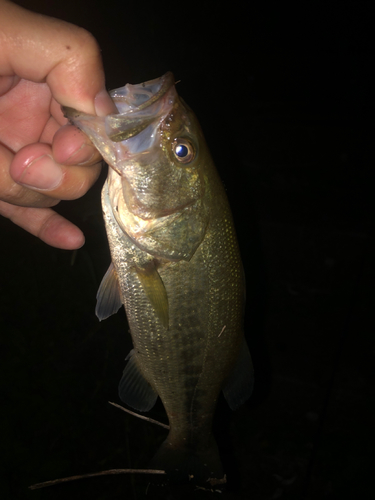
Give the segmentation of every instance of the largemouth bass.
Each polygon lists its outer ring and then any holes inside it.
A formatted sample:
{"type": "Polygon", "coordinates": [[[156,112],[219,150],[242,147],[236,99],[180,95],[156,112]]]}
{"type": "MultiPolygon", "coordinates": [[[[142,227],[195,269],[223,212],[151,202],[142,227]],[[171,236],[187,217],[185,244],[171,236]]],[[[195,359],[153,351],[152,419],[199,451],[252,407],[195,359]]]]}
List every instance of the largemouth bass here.
{"type": "Polygon", "coordinates": [[[101,117],[89,116],[71,109],[64,110],[70,121],[88,135],[110,167],[102,192],[102,205],[112,261],[98,291],[96,313],[101,320],[116,312],[121,305],[125,305],[134,348],[126,358],[127,362],[119,386],[119,396],[126,404],[141,412],[150,411],[159,396],[165,408],[171,431],[152,462],[152,466],[165,470],[173,478],[197,481],[220,480],[224,475],[217,447],[212,432],[212,422],[217,400],[221,390],[232,409],[239,407],[251,394],[253,383],[253,370],[250,354],[243,335],[244,279],[241,260],[230,209],[224,189],[216,171],[197,119],[191,110],[177,94],[172,73],[166,73],[163,77],[137,85],[127,85],[110,93],[120,113],[101,117]]]}

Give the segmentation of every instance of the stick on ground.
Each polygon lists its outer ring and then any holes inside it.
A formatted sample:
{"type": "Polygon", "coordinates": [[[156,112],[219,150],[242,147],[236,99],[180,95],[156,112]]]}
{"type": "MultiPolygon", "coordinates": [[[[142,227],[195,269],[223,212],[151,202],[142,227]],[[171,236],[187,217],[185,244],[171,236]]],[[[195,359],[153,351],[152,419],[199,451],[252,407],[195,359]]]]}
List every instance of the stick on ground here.
{"type": "Polygon", "coordinates": [[[115,403],[109,401],[108,403],[132,415],[141,419],[160,426],[164,428],[169,430],[170,429],[169,425],[164,424],[160,422],[145,416],[138,414],[127,409],[115,403]]]}
{"type": "Polygon", "coordinates": [[[167,473],[163,470],[143,469],[110,469],[112,470],[103,471],[95,473],[91,473],[83,475],[79,475],[47,481],[42,483],[39,483],[29,486],[29,490],[33,490],[55,485],[76,480],[94,477],[107,475],[126,474],[156,474],[163,475],[167,473]]]}

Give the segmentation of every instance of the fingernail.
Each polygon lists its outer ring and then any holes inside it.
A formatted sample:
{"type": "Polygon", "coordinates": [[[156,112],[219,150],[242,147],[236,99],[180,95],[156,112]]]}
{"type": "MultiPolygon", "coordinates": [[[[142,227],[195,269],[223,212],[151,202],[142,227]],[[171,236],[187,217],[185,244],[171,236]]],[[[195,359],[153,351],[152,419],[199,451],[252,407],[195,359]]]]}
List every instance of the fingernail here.
{"type": "Polygon", "coordinates": [[[105,116],[109,114],[118,113],[118,111],[114,103],[106,90],[101,90],[96,96],[94,100],[95,109],[98,116],[105,116]]]}
{"type": "Polygon", "coordinates": [[[18,182],[20,184],[33,188],[49,190],[56,188],[62,182],[63,176],[62,170],[53,160],[51,156],[47,155],[44,155],[33,160],[24,170],[18,182]]]}
{"type": "Polygon", "coordinates": [[[92,159],[96,152],[96,149],[92,146],[87,144],[83,144],[79,149],[70,156],[64,161],[64,164],[71,165],[82,165],[87,163],[92,159]]]}

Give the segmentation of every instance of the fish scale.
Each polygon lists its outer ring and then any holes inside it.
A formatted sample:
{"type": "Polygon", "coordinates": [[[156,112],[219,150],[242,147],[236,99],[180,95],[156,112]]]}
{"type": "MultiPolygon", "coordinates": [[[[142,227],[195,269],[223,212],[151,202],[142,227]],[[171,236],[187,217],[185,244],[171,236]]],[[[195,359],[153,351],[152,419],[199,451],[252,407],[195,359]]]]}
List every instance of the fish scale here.
{"type": "Polygon", "coordinates": [[[111,167],[102,192],[102,204],[112,263],[98,291],[97,313],[100,320],[117,311],[121,304],[125,306],[134,347],[129,355],[119,387],[119,395],[124,402],[139,411],[149,411],[159,395],[168,416],[170,427],[169,435],[156,454],[150,466],[165,470],[171,480],[215,483],[223,481],[224,474],[212,430],[212,422],[218,397],[221,389],[232,410],[241,405],[251,394],[253,382],[252,362],[243,334],[244,295],[245,291],[241,259],[231,214],[224,188],[218,176],[198,122],[190,108],[177,96],[172,74],[168,73],[161,78],[138,85],[128,85],[111,93],[121,113],[104,117],[91,117],[72,110],[65,110],[69,119],[89,136],[111,167]]]}

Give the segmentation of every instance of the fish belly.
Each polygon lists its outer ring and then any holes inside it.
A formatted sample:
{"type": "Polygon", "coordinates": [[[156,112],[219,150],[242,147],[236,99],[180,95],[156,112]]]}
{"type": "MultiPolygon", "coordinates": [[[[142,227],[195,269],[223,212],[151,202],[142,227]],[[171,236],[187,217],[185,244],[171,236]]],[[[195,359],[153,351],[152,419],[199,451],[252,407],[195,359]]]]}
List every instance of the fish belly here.
{"type": "MultiPolygon", "coordinates": [[[[222,477],[222,470],[216,444],[212,435],[212,422],[218,396],[223,384],[237,357],[242,338],[243,285],[241,275],[239,255],[232,259],[230,269],[228,265],[229,259],[214,257],[210,247],[215,240],[209,230],[207,237],[189,262],[181,261],[160,267],[159,272],[167,292],[169,309],[169,329],[165,328],[158,320],[135,274],[129,271],[127,287],[123,294],[134,346],[134,355],[140,371],[162,400],[170,423],[170,433],[154,460],[153,465],[169,470],[179,464],[180,473],[199,476],[222,477]]],[[[224,251],[231,247],[231,243],[218,241],[224,251]]]]}

